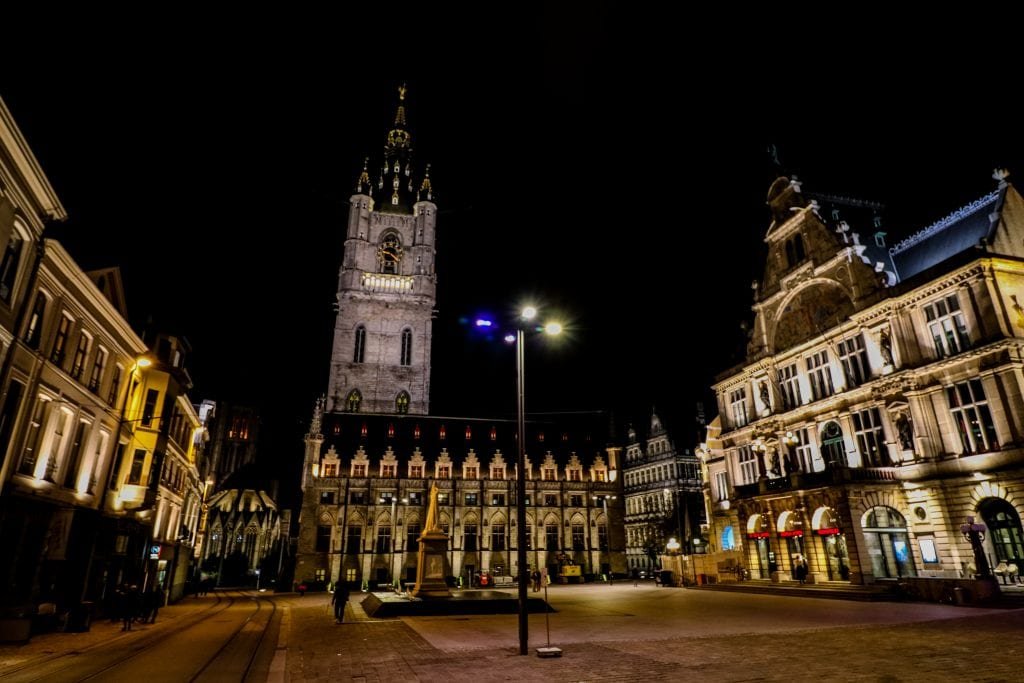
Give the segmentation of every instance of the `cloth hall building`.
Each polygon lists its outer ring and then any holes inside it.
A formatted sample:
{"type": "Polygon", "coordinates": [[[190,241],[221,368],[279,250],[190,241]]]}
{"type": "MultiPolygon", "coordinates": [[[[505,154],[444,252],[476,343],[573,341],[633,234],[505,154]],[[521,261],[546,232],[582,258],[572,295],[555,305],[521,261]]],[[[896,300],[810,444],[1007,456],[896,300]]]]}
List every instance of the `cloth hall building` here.
{"type": "Polygon", "coordinates": [[[313,585],[341,579],[353,584],[381,585],[414,579],[418,537],[425,519],[431,485],[439,485],[440,525],[449,536],[448,576],[469,579],[484,571],[496,576],[518,576],[515,478],[527,476],[527,541],[529,564],[556,572],[564,565],[577,565],[581,574],[626,570],[617,448],[607,447],[608,419],[596,413],[527,422],[527,472],[517,473],[516,423],[505,419],[432,416],[429,409],[433,312],[436,304],[435,246],[437,209],[428,168],[414,165],[403,88],[381,165],[372,171],[367,160],[352,195],[337,296],[338,306],[327,396],[317,404],[305,448],[296,579],[313,585]]]}
{"type": "Polygon", "coordinates": [[[805,558],[809,580],[863,583],[913,576],[954,579],[980,571],[960,526],[971,517],[987,526],[984,551],[993,567],[1024,564],[1020,517],[1024,508],[1024,202],[1003,171],[996,172],[994,190],[889,249],[867,203],[806,196],[796,179],[778,178],[767,193],[772,219],[765,237],[768,253],[763,279],[755,289],[755,321],[745,363],[721,374],[714,385],[719,411],[703,450],[712,549],[723,559],[730,554],[756,579],[789,579],[805,558]]]}

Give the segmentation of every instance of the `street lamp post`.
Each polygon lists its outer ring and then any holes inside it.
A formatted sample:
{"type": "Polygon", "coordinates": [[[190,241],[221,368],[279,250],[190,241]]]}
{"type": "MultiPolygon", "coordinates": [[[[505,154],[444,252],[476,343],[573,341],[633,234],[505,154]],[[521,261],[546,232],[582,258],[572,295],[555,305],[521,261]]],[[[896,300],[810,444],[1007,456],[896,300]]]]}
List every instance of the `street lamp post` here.
{"type": "Polygon", "coordinates": [[[984,552],[983,543],[985,538],[986,526],[980,523],[976,523],[973,516],[966,517],[966,523],[961,525],[960,529],[965,539],[970,543],[975,559],[975,567],[976,571],[975,578],[987,577],[991,576],[988,562],[984,552]]]}
{"type": "MultiPolygon", "coordinates": [[[[396,505],[398,501],[397,495],[390,498],[391,514],[391,524],[393,535],[392,534],[389,563],[389,585],[394,586],[394,571],[395,545],[398,541],[398,534],[396,514],[396,505]]],[[[388,502],[388,498],[381,497],[378,503],[384,503],[388,502]]],[[[402,499],[402,503],[407,503],[407,499],[402,499]]]]}
{"type": "MultiPolygon", "coordinates": [[[[514,340],[516,348],[517,406],[517,439],[518,443],[517,464],[516,500],[518,587],[518,607],[519,655],[526,655],[528,648],[528,593],[527,580],[529,575],[526,543],[526,477],[525,392],[525,326],[536,318],[538,311],[534,306],[523,307],[517,323],[514,340]]],[[[561,332],[561,325],[557,323],[549,323],[542,329],[548,334],[557,334],[561,332]]],[[[513,341],[510,334],[505,341],[513,341]]]]}
{"type": "Polygon", "coordinates": [[[611,543],[610,520],[607,504],[609,499],[615,500],[616,496],[605,494],[600,495],[594,495],[593,498],[595,501],[600,499],[605,519],[605,527],[607,548],[606,550],[609,554],[609,582],[613,584],[611,561],[611,553],[610,549],[611,543]]]}

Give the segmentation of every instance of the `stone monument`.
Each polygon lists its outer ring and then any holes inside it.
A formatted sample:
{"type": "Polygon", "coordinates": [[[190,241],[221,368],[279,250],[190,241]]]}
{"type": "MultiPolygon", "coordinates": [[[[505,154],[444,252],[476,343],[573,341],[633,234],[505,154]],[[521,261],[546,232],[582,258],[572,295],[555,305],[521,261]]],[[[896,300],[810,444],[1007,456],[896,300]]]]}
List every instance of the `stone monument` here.
{"type": "Polygon", "coordinates": [[[429,505],[424,529],[419,537],[417,573],[415,586],[411,592],[412,596],[422,598],[450,598],[451,594],[445,579],[450,573],[447,552],[449,536],[440,528],[438,520],[438,488],[435,482],[431,488],[429,505]]]}

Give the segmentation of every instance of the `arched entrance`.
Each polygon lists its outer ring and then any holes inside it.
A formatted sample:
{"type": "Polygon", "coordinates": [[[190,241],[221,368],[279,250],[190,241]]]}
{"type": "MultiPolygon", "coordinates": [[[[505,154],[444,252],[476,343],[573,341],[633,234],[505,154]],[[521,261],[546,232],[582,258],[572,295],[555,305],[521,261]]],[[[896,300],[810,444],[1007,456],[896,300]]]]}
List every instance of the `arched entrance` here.
{"type": "Polygon", "coordinates": [[[847,463],[842,431],[838,422],[834,421],[830,421],[824,425],[820,433],[821,453],[826,469],[835,466],[845,466],[847,463]]]}
{"type": "Polygon", "coordinates": [[[863,517],[861,526],[864,534],[866,549],[872,564],[872,573],[877,578],[899,578],[903,576],[913,576],[915,572],[912,558],[910,554],[906,520],[897,510],[886,506],[877,506],[870,509],[863,517]]]}
{"type": "Polygon", "coordinates": [[[753,578],[769,579],[772,571],[776,571],[777,567],[775,554],[770,545],[770,522],[767,514],[759,513],[753,515],[748,519],[747,528],[747,537],[751,542],[747,544],[748,565],[753,578]]]}
{"type": "Polygon", "coordinates": [[[821,542],[824,559],[824,566],[828,575],[828,580],[837,581],[848,581],[850,572],[849,567],[849,560],[845,535],[842,532],[838,515],[831,507],[817,508],[812,518],[812,525],[821,542]]]}
{"type": "Polygon", "coordinates": [[[780,538],[785,539],[785,544],[784,548],[787,555],[782,562],[783,567],[790,571],[792,580],[799,580],[795,573],[796,563],[804,557],[804,542],[803,519],[799,512],[791,510],[782,513],[779,517],[777,528],[780,538]]]}
{"type": "Polygon", "coordinates": [[[1024,570],[1024,536],[1018,513],[1008,501],[998,498],[987,498],[982,500],[978,507],[981,516],[989,531],[988,536],[991,542],[998,563],[1017,564],[1018,568],[1024,570]]]}

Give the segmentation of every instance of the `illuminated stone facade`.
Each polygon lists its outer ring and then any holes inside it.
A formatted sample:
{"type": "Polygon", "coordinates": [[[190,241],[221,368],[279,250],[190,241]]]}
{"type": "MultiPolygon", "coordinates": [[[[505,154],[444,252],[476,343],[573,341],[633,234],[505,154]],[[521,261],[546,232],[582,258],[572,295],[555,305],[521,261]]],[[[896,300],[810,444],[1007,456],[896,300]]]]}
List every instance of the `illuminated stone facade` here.
{"type": "Polygon", "coordinates": [[[410,135],[406,129],[403,88],[397,112],[385,148],[385,159],[372,177],[367,163],[356,184],[356,192],[350,197],[350,209],[337,295],[338,314],[336,320],[327,399],[328,412],[425,414],[429,412],[430,361],[436,282],[434,260],[436,210],[428,168],[414,168],[410,135]]]}
{"type": "Polygon", "coordinates": [[[766,236],[768,255],[764,278],[755,292],[755,323],[745,363],[720,375],[714,387],[720,412],[703,449],[712,550],[723,559],[738,558],[754,579],[790,579],[797,556],[806,557],[811,580],[868,583],[905,576],[955,578],[975,571],[971,549],[959,528],[970,515],[989,526],[984,548],[991,562],[1024,565],[1020,517],[1024,512],[1024,414],[1022,361],[1024,343],[1024,201],[1000,171],[995,191],[887,250],[870,203],[805,196],[796,180],[778,179],[767,196],[773,218],[766,236]]]}
{"type": "Polygon", "coordinates": [[[700,527],[703,511],[698,460],[691,450],[676,447],[656,414],[652,414],[648,438],[642,444],[634,428],[629,430],[623,466],[623,487],[625,499],[625,527],[627,562],[628,568],[649,571],[660,567],[659,557],[665,553],[666,543],[674,536],[686,553],[700,547],[700,543],[694,546],[693,541],[701,538],[700,527]]]}

